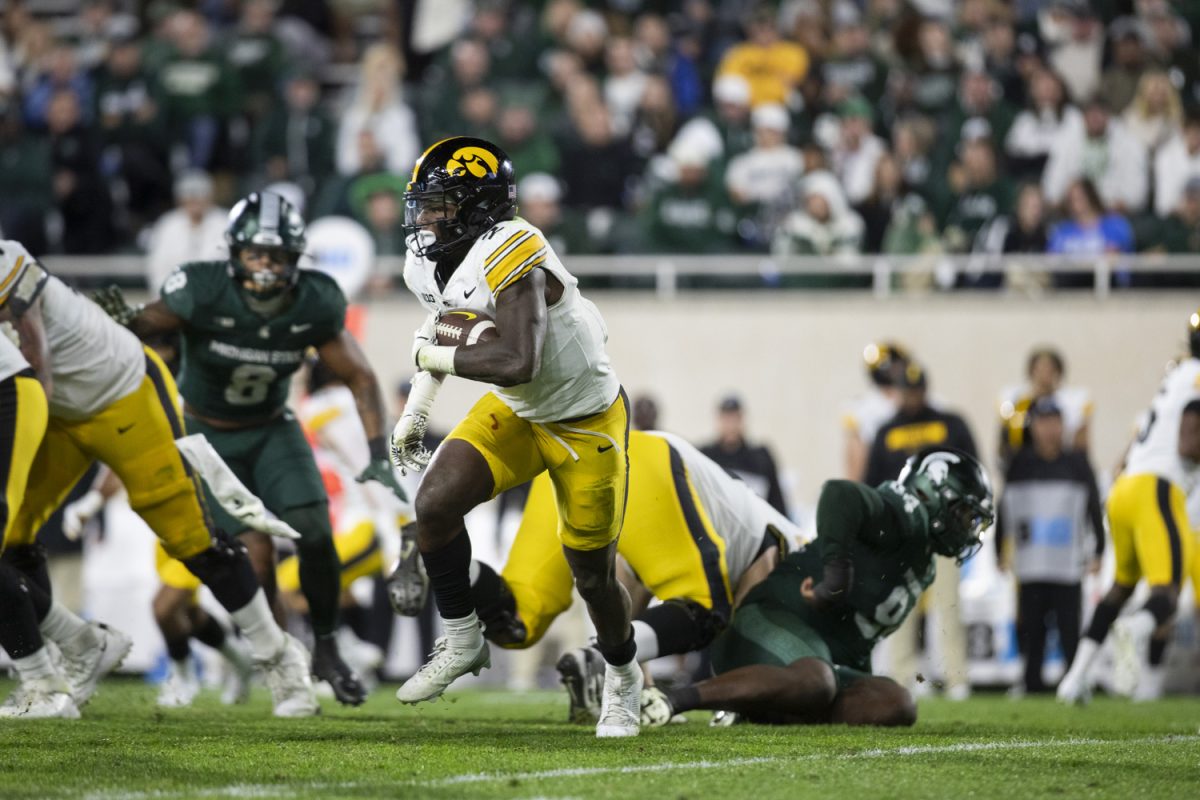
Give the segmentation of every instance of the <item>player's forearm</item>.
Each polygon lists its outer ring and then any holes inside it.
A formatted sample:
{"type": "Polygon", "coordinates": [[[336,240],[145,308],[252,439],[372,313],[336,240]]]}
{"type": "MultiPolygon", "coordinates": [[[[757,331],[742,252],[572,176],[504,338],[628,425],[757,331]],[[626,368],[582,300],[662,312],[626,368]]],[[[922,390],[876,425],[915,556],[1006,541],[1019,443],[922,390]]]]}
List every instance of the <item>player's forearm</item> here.
{"type": "Polygon", "coordinates": [[[356,375],[350,386],[367,439],[372,460],[387,459],[387,447],[383,398],[377,379],[373,371],[361,370],[356,375]]]}
{"type": "Polygon", "coordinates": [[[506,387],[527,384],[537,376],[538,361],[532,347],[522,347],[520,343],[507,342],[502,338],[468,347],[459,347],[454,354],[454,374],[460,377],[506,387]]]}
{"type": "Polygon", "coordinates": [[[161,300],[137,307],[134,314],[126,325],[138,338],[143,340],[179,330],[182,326],[182,319],[168,309],[161,300]]]}

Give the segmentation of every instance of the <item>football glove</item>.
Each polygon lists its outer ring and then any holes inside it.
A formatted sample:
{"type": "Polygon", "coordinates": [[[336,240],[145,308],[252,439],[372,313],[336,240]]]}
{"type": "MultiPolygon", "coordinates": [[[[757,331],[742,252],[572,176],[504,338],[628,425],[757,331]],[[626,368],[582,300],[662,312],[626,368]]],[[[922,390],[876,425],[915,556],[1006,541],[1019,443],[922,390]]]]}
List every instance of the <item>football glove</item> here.
{"type": "Polygon", "coordinates": [[[429,580],[421,557],[418,551],[415,535],[410,527],[401,533],[401,553],[397,565],[387,580],[386,584],[389,600],[393,609],[399,616],[416,617],[426,605],[429,588],[429,580]]]}
{"type": "Polygon", "coordinates": [[[421,349],[427,346],[436,344],[436,329],[437,315],[431,313],[414,334],[414,339],[412,349],[412,360],[414,365],[420,368],[419,357],[421,349]]]}
{"type": "Polygon", "coordinates": [[[67,505],[63,510],[62,530],[67,539],[74,542],[79,540],[87,523],[103,508],[105,501],[103,496],[99,491],[92,489],[77,500],[67,505]]]}
{"type": "Polygon", "coordinates": [[[365,469],[355,478],[358,483],[365,483],[369,481],[375,481],[388,489],[402,502],[407,502],[408,498],[405,492],[397,480],[392,466],[386,457],[378,459],[372,459],[365,469]]]}
{"type": "Polygon", "coordinates": [[[391,462],[403,471],[409,469],[420,473],[428,464],[433,454],[424,446],[423,439],[428,427],[428,415],[443,381],[427,371],[421,371],[414,376],[411,389],[403,414],[393,430],[390,445],[391,462]]]}
{"type": "Polygon", "coordinates": [[[121,288],[114,284],[93,293],[92,300],[104,310],[107,315],[122,326],[128,326],[141,310],[141,306],[130,306],[124,297],[121,288]]]}

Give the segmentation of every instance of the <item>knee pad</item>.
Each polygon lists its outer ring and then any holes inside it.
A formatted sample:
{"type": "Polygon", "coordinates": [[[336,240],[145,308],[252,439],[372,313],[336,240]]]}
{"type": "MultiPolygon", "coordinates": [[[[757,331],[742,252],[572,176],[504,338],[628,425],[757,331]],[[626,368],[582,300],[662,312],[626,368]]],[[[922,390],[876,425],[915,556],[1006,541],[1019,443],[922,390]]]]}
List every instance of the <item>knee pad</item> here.
{"type": "Polygon", "coordinates": [[[333,532],[327,503],[317,503],[308,505],[286,509],[278,514],[281,519],[300,533],[301,538],[296,544],[299,549],[328,545],[332,547],[333,532]]]}
{"type": "Polygon", "coordinates": [[[219,602],[229,611],[235,611],[245,606],[253,598],[259,587],[243,544],[219,537],[214,539],[210,548],[184,561],[185,566],[207,586],[219,602]]]}
{"type": "Polygon", "coordinates": [[[504,647],[518,647],[526,644],[529,632],[517,613],[516,599],[506,581],[488,566],[480,563],[480,572],[478,580],[472,585],[472,595],[476,605],[476,612],[480,620],[484,625],[484,635],[490,641],[504,647]]]}
{"type": "Polygon", "coordinates": [[[727,616],[688,599],[676,598],[665,601],[643,612],[638,618],[653,630],[658,638],[660,655],[681,654],[705,648],[724,628],[728,622],[727,616]]]}
{"type": "Polygon", "coordinates": [[[31,580],[47,594],[51,593],[51,586],[48,572],[46,550],[41,544],[35,542],[27,545],[10,546],[5,549],[3,555],[3,560],[31,580]]]}
{"type": "Polygon", "coordinates": [[[1150,612],[1159,626],[1163,625],[1173,617],[1176,609],[1177,603],[1168,593],[1152,589],[1150,597],[1144,606],[1145,610],[1150,612]]]}

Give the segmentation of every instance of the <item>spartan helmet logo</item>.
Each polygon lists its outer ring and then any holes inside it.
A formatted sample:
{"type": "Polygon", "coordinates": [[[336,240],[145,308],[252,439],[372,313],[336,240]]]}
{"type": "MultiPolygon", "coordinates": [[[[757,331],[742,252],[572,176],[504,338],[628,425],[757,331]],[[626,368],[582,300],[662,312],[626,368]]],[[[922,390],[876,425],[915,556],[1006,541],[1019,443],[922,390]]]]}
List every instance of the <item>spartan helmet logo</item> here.
{"type": "Polygon", "coordinates": [[[950,453],[938,453],[930,456],[926,459],[919,471],[928,476],[932,483],[939,486],[944,484],[949,474],[949,463],[958,463],[958,457],[950,453]]]}
{"type": "Polygon", "coordinates": [[[495,155],[483,148],[468,146],[455,151],[446,165],[447,172],[452,176],[459,177],[469,174],[476,178],[483,178],[490,174],[495,174],[499,168],[499,163],[495,155]]]}

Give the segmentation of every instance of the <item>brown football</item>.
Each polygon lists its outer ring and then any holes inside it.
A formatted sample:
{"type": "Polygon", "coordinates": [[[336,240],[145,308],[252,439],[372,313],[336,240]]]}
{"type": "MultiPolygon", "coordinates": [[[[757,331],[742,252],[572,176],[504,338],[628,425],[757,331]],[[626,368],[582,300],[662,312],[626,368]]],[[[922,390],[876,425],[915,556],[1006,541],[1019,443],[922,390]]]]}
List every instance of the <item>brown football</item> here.
{"type": "Polygon", "coordinates": [[[452,309],[440,315],[435,327],[437,345],[447,346],[469,346],[496,338],[498,334],[494,320],[484,313],[466,309],[452,309]]]}

